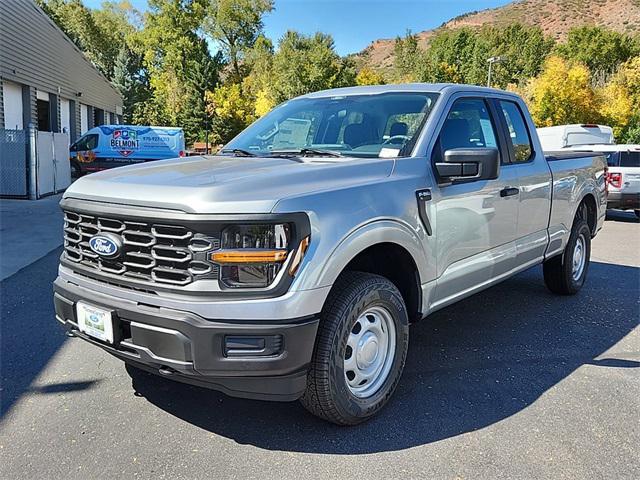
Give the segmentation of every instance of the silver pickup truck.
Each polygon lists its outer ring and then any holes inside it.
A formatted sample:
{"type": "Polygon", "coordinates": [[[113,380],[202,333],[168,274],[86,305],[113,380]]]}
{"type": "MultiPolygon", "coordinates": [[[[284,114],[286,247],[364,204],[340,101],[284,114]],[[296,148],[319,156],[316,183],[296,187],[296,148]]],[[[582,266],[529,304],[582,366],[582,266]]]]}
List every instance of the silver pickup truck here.
{"type": "Polygon", "coordinates": [[[356,424],[372,416],[386,404],[399,382],[407,353],[410,323],[541,263],[547,288],[560,295],[576,294],[584,283],[589,263],[591,239],[603,225],[606,203],[605,159],[592,153],[544,154],[526,106],[517,95],[497,90],[445,83],[342,88],[310,94],[284,103],[242,132],[216,155],[134,165],[90,175],[75,182],[64,195],[64,250],[54,288],[55,314],[69,332],[123,359],[131,376],[143,370],[176,380],[219,390],[233,396],[284,401],[299,399],[313,413],[336,424],[356,424]]]}

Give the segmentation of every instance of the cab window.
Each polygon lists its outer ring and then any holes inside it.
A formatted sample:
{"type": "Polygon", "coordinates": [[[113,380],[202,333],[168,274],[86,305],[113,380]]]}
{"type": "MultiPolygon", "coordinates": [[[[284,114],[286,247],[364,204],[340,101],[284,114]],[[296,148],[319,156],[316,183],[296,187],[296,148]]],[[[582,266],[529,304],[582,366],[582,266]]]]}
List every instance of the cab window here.
{"type": "Polygon", "coordinates": [[[640,152],[634,151],[635,152],[628,151],[630,152],[620,152],[620,167],[640,167],[640,152]]]}
{"type": "Polygon", "coordinates": [[[70,151],[76,152],[77,151],[83,151],[92,150],[96,148],[98,144],[98,134],[89,134],[82,137],[78,140],[70,147],[70,151]]]}
{"type": "Polygon", "coordinates": [[[512,146],[513,162],[518,163],[528,162],[531,158],[533,150],[530,138],[522,112],[516,103],[508,101],[499,101],[500,107],[505,119],[509,134],[509,138],[512,146]]]}

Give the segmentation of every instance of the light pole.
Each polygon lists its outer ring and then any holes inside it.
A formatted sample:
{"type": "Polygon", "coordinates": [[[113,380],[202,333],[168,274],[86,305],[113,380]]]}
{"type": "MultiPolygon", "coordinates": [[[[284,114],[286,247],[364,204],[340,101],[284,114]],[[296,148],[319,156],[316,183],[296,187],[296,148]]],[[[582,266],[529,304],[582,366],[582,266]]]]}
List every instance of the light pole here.
{"type": "Polygon", "coordinates": [[[491,87],[492,67],[493,63],[499,63],[504,61],[504,57],[499,56],[495,56],[487,59],[487,61],[489,65],[488,70],[487,87],[491,87]]]}

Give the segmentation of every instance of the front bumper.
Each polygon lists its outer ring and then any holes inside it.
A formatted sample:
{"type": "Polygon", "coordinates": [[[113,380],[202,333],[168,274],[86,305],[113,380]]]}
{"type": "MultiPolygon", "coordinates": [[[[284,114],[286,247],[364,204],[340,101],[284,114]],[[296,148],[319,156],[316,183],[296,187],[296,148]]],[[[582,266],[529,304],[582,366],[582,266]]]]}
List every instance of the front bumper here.
{"type": "Polygon", "coordinates": [[[640,193],[630,193],[616,192],[610,191],[607,196],[607,209],[621,209],[625,210],[632,209],[640,209],[640,193]]]}
{"type": "Polygon", "coordinates": [[[285,320],[236,321],[208,319],[187,311],[159,307],[115,297],[91,290],[58,277],[54,283],[54,302],[57,319],[74,335],[92,343],[128,363],[148,371],[179,381],[222,391],[232,396],[259,399],[288,401],[300,398],[306,386],[306,375],[313,351],[318,322],[317,316],[285,320]],[[75,306],[79,299],[113,312],[115,340],[113,345],[92,338],[78,331],[75,306]],[[229,337],[265,339],[265,354],[255,350],[248,353],[229,349],[229,337]]]}

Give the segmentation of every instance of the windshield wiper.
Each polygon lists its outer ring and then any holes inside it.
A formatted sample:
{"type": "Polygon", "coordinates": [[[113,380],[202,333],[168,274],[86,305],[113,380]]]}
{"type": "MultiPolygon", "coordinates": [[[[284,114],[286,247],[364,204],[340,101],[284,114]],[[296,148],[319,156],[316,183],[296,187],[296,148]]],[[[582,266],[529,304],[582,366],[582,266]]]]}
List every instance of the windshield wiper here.
{"type": "Polygon", "coordinates": [[[247,150],[236,148],[232,149],[225,149],[221,150],[221,153],[231,153],[238,157],[253,157],[257,156],[256,154],[247,150]]]}
{"type": "Polygon", "coordinates": [[[339,157],[341,157],[344,155],[339,152],[331,150],[308,148],[302,148],[298,150],[290,150],[272,151],[271,154],[274,155],[289,155],[312,156],[339,157]]]}

